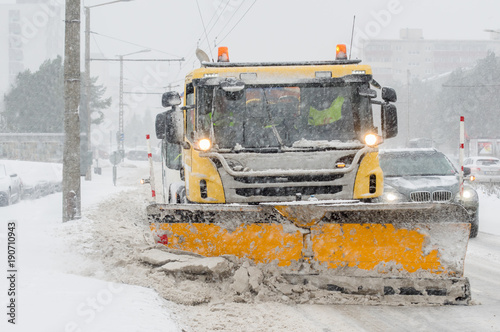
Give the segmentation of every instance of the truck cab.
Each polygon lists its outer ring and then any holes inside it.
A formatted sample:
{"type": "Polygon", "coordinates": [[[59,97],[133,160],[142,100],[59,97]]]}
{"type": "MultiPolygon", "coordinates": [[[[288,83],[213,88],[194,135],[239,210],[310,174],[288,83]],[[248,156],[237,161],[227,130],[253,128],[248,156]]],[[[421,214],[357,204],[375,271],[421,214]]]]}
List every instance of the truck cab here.
{"type": "MultiPolygon", "coordinates": [[[[282,202],[306,199],[312,196],[321,200],[356,199],[369,200],[382,194],[383,176],[377,158],[377,146],[385,139],[397,135],[396,107],[390,103],[397,100],[392,88],[382,88],[382,101],[376,101],[377,92],[370,87],[380,87],[373,79],[370,66],[360,64],[360,60],[350,60],[341,57],[331,61],[258,63],[203,62],[201,67],[186,76],[183,104],[180,108],[180,98],[173,93],[164,94],[163,106],[171,108],[157,122],[157,136],[162,138],[182,155],[179,173],[184,185],[175,189],[181,195],[175,201],[203,203],[241,203],[282,202]],[[376,120],[372,107],[373,103],[381,106],[381,118],[376,120]]],[[[172,158],[179,158],[175,153],[166,153],[166,164],[175,164],[172,158]]]]}

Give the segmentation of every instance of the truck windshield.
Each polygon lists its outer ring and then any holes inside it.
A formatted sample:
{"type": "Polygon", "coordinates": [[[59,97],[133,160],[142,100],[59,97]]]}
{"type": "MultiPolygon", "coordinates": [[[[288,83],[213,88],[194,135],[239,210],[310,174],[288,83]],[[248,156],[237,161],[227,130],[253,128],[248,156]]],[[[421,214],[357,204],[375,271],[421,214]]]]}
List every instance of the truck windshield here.
{"type": "Polygon", "coordinates": [[[355,127],[355,122],[359,117],[359,111],[362,103],[366,114],[372,114],[367,111],[370,106],[367,98],[360,98],[356,92],[356,87],[349,85],[341,86],[289,86],[283,87],[269,86],[265,87],[257,86],[251,87],[247,86],[244,90],[237,92],[226,92],[216,86],[212,91],[212,95],[205,90],[203,101],[199,106],[207,108],[199,113],[207,115],[200,116],[202,129],[207,132],[213,123],[213,142],[221,148],[234,148],[237,144],[244,148],[292,147],[293,143],[301,140],[312,141],[329,141],[336,140],[343,141],[356,140],[358,136],[355,127]]]}

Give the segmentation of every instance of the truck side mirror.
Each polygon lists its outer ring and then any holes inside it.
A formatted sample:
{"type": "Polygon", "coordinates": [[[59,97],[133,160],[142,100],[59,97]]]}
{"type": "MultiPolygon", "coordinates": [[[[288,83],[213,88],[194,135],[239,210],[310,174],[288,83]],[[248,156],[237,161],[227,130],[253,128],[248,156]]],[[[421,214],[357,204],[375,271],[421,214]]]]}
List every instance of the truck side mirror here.
{"type": "Polygon", "coordinates": [[[391,104],[383,104],[381,112],[382,122],[382,134],[384,138],[391,138],[397,136],[398,131],[397,114],[397,109],[395,105],[391,104]]]}
{"type": "Polygon", "coordinates": [[[157,114],[155,122],[155,130],[157,139],[163,139],[165,138],[166,130],[166,113],[168,112],[165,112],[157,114]]]}
{"type": "Polygon", "coordinates": [[[183,112],[179,108],[174,106],[171,110],[166,112],[165,123],[165,138],[169,143],[176,144],[182,144],[184,137],[183,116],[183,112]]]}
{"type": "Polygon", "coordinates": [[[397,100],[397,96],[396,92],[393,88],[387,87],[383,87],[382,90],[382,99],[386,102],[396,102],[397,100]]]}
{"type": "Polygon", "coordinates": [[[170,92],[165,92],[162,96],[162,106],[164,107],[168,107],[180,105],[182,101],[181,100],[179,93],[172,91],[168,91],[170,92]]]}

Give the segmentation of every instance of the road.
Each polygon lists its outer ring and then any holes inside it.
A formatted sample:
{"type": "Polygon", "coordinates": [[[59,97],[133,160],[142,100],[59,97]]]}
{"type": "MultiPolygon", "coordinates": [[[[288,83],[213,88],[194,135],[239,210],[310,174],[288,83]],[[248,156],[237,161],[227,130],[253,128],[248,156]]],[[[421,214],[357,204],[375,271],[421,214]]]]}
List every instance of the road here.
{"type": "Polygon", "coordinates": [[[478,237],[470,241],[465,266],[465,275],[470,279],[473,304],[469,306],[440,306],[419,307],[415,306],[399,307],[375,306],[298,306],[297,312],[309,318],[313,326],[318,325],[320,331],[448,331],[500,331],[500,237],[480,232],[478,237]]]}
{"type": "Polygon", "coordinates": [[[350,305],[288,305],[281,303],[264,303],[244,304],[226,303],[215,306],[177,306],[173,308],[182,318],[195,317],[195,319],[185,320],[187,331],[214,331],[220,329],[224,331],[294,331],[333,332],[440,331],[466,332],[473,331],[500,331],[500,236],[492,235],[480,232],[478,237],[470,241],[465,264],[466,268],[465,275],[471,280],[472,304],[468,306],[372,306],[350,305]],[[239,315],[240,319],[235,319],[239,315]]]}
{"type": "MultiPolygon", "coordinates": [[[[163,313],[138,316],[134,325],[143,327],[164,326],[158,330],[150,327],[149,331],[178,331],[193,332],[216,331],[310,332],[375,331],[500,331],[500,235],[493,235],[480,231],[477,238],[470,240],[465,263],[465,276],[471,280],[472,304],[468,306],[379,306],[288,304],[284,301],[246,301],[234,300],[227,285],[216,286],[195,280],[178,281],[156,272],[138,261],[137,256],[146,246],[143,233],[145,219],[144,208],[151,194],[148,186],[140,186],[137,180],[148,174],[147,169],[120,168],[119,187],[112,186],[110,169],[103,169],[103,176],[83,184],[85,215],[81,221],[60,224],[60,194],[50,195],[39,200],[25,201],[2,209],[3,217],[18,220],[23,278],[19,286],[26,297],[20,302],[21,322],[45,331],[33,317],[52,317],[52,324],[62,331],[68,322],[76,321],[85,327],[86,322],[77,310],[79,304],[84,303],[99,281],[110,281],[137,286],[124,285],[125,292],[133,292],[133,299],[128,302],[120,297],[108,304],[107,311],[98,312],[98,319],[92,321],[84,331],[103,331],[131,318],[134,312],[148,308],[148,312],[163,313]],[[78,278],[80,294],[63,287],[72,283],[73,275],[91,277],[83,280],[78,278]],[[60,315],[59,320],[53,317],[52,305],[57,305],[60,315]],[[165,329],[172,325],[172,320],[182,328],[165,329]],[[42,302],[50,304],[46,306],[37,306],[42,302]],[[140,301],[142,308],[135,308],[140,301]],[[162,297],[170,301],[158,300],[162,297]],[[36,311],[28,310],[36,307],[36,311]]],[[[480,225],[493,225],[497,216],[492,213],[480,213],[480,225]]],[[[500,199],[484,200],[494,212],[500,199]]],[[[137,331],[132,325],[125,327],[123,331],[137,331]]],[[[0,240],[5,241],[5,230],[0,230],[0,240]]],[[[496,227],[484,227],[489,231],[496,227]]],[[[14,329],[18,331],[31,329],[14,329]]]]}

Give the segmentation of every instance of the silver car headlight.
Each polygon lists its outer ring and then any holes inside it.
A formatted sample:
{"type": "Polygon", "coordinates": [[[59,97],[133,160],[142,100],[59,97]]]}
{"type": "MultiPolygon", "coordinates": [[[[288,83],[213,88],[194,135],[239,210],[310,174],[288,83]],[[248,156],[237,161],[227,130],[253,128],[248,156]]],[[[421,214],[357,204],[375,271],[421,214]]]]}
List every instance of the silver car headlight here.
{"type": "MultiPolygon", "coordinates": [[[[463,190],[463,195],[462,199],[465,201],[470,201],[468,202],[474,201],[478,201],[478,195],[476,191],[472,188],[467,186],[465,186],[463,190]]],[[[460,201],[460,193],[459,191],[456,195],[455,199],[456,201],[460,201]]]]}
{"type": "Polygon", "coordinates": [[[406,201],[406,198],[400,193],[394,190],[387,190],[385,189],[383,194],[380,197],[380,201],[384,202],[385,203],[395,203],[402,202],[406,201]]]}

